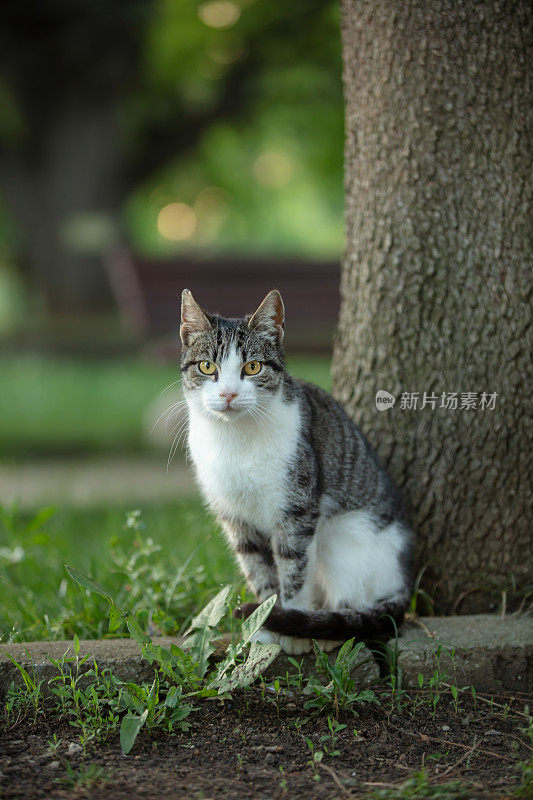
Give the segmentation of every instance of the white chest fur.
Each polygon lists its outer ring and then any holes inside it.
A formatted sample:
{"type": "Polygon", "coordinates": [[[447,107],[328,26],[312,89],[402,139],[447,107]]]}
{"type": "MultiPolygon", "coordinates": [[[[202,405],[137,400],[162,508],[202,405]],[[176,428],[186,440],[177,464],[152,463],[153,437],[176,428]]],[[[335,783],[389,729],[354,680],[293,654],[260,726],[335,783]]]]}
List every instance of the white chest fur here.
{"type": "Polygon", "coordinates": [[[191,404],[190,409],[189,447],[203,493],[217,515],[240,519],[268,534],[274,529],[286,504],[288,470],[296,452],[300,421],[298,402],[288,403],[277,397],[271,404],[268,417],[256,421],[248,417],[229,422],[208,418],[191,404]]]}

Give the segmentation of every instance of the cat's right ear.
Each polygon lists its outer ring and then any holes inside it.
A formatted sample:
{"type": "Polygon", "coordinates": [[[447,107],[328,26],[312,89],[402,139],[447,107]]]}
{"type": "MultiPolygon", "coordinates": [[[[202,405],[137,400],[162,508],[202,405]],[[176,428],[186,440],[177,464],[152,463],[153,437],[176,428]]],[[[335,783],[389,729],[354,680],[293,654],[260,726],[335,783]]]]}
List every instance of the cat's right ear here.
{"type": "Polygon", "coordinates": [[[210,322],[205,313],[196,302],[190,290],[184,289],[182,293],[181,304],[181,313],[180,336],[182,344],[186,346],[189,342],[191,335],[209,331],[212,327],[210,322]]]}

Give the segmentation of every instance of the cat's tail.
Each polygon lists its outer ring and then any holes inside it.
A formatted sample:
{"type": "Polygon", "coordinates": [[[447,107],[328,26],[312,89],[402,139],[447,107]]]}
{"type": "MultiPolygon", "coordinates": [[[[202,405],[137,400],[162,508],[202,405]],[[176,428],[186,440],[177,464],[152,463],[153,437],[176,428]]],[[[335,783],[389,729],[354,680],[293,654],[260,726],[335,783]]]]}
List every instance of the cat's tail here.
{"type": "MultiPolygon", "coordinates": [[[[407,599],[392,601],[383,601],[371,609],[361,612],[349,608],[336,611],[320,610],[305,611],[274,606],[263,627],[272,632],[302,638],[338,640],[347,640],[353,637],[364,640],[381,640],[395,636],[396,629],[402,622],[407,605],[407,599]]],[[[235,610],[235,616],[245,619],[258,607],[259,603],[248,603],[235,610]]]]}

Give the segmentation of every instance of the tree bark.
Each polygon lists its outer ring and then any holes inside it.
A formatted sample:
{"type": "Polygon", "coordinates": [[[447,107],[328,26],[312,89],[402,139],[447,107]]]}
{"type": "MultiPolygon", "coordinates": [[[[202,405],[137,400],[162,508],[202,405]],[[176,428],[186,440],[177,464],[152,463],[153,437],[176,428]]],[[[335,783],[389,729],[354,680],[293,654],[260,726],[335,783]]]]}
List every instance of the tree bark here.
{"type": "Polygon", "coordinates": [[[531,318],[531,235],[532,7],[526,0],[437,1],[343,0],[342,25],[346,111],[346,202],[347,244],[341,279],[341,309],[333,362],[334,392],[367,435],[403,492],[417,539],[417,568],[429,563],[424,578],[440,610],[491,609],[502,590],[522,592],[531,580],[531,535],[532,435],[530,366],[533,348],[531,318]],[[374,394],[383,388],[397,397],[394,407],[378,412],[374,394]],[[458,410],[440,407],[442,393],[458,392],[458,410]],[[419,392],[418,409],[401,408],[402,393],[419,392]],[[461,393],[477,392],[477,408],[461,408],[461,393]],[[498,393],[494,410],[480,408],[482,393],[498,393]],[[435,406],[423,401],[423,393],[437,395],[435,406]]]}

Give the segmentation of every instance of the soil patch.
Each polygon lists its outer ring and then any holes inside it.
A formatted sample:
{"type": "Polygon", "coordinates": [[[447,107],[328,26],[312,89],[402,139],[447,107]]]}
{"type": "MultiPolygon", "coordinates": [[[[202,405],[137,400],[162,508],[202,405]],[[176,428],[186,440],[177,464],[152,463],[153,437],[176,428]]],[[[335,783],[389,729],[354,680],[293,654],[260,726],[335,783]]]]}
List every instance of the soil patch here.
{"type": "Polygon", "coordinates": [[[526,761],[531,754],[523,729],[526,719],[515,714],[524,708],[524,700],[498,696],[498,708],[463,695],[457,712],[451,698],[441,697],[435,718],[427,702],[415,709],[413,701],[391,713],[389,701],[359,706],[357,714],[338,714],[337,721],[347,726],[335,736],[321,741],[329,733],[327,715],[311,719],[300,698],[277,700],[274,694],[258,688],[234,696],[233,701],[203,701],[191,715],[191,730],[170,736],[158,731],[143,731],[129,757],[122,756],[117,729],[111,740],[88,747],[86,753],[69,751],[69,745],[76,742],[76,731],[65,722],[51,718],[23,719],[4,724],[0,732],[0,796],[6,800],[25,798],[101,798],[107,800],[127,798],[185,798],[239,800],[244,798],[271,799],[365,797],[371,792],[399,785],[424,766],[430,784],[440,785],[452,780],[462,780],[469,786],[468,793],[448,796],[489,799],[507,797],[520,780],[519,761],[526,761]],[[324,755],[321,763],[312,767],[308,738],[324,755]],[[96,777],[99,770],[104,774],[87,789],[76,783],[84,773],[96,777]],[[54,734],[62,741],[54,753],[47,744],[54,734]]]}

